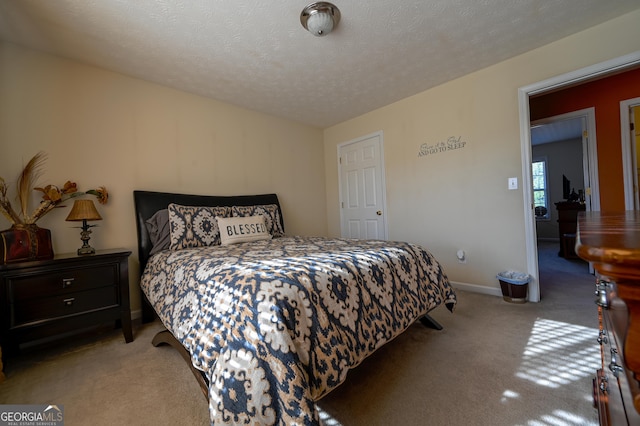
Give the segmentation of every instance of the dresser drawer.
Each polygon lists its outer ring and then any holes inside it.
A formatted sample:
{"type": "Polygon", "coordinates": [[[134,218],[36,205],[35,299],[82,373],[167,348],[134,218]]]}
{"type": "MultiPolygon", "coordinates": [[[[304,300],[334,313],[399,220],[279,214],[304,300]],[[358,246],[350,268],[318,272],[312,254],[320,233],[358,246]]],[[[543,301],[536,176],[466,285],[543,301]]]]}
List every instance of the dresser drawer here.
{"type": "Polygon", "coordinates": [[[8,285],[10,302],[16,303],[27,300],[51,296],[68,294],[79,291],[114,285],[117,281],[116,275],[118,271],[114,265],[98,265],[90,267],[62,269],[54,272],[40,273],[11,277],[8,278],[8,285]]]}
{"type": "Polygon", "coordinates": [[[46,320],[86,313],[93,310],[113,308],[119,306],[118,293],[118,288],[114,286],[110,286],[84,291],[76,292],[44,298],[34,299],[10,304],[11,318],[10,329],[46,320]]]}

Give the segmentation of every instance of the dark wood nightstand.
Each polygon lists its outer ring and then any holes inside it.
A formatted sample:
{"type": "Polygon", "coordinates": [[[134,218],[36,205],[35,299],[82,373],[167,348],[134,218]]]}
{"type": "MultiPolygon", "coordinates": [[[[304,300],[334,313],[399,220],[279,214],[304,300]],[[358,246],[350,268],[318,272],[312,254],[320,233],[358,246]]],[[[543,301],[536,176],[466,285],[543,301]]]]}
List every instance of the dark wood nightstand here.
{"type": "Polygon", "coordinates": [[[57,255],[51,260],[35,261],[0,265],[0,343],[4,356],[18,353],[20,343],[29,342],[79,330],[111,321],[115,321],[114,325],[121,325],[126,343],[133,341],[129,292],[128,261],[131,252],[123,249],[97,251],[92,255],[79,256],[75,253],[57,255]]]}
{"type": "Polygon", "coordinates": [[[558,227],[559,231],[560,247],[558,255],[568,259],[574,259],[578,258],[574,248],[576,240],[577,222],[578,213],[585,210],[587,205],[577,202],[562,201],[555,203],[558,214],[558,227]]]}

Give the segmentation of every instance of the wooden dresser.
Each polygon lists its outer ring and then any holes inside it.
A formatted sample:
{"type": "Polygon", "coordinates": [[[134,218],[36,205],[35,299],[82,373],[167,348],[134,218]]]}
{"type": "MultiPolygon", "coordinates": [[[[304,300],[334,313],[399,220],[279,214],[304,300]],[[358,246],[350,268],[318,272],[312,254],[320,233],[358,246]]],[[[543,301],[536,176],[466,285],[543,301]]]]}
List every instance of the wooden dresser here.
{"type": "Polygon", "coordinates": [[[603,213],[599,212],[584,212],[579,214],[576,245],[576,253],[583,259],[591,262],[597,274],[596,285],[596,303],[598,307],[599,323],[599,335],[597,339],[600,344],[602,365],[597,371],[593,383],[594,406],[598,409],[600,425],[640,425],[640,222],[640,212],[603,213]]]}

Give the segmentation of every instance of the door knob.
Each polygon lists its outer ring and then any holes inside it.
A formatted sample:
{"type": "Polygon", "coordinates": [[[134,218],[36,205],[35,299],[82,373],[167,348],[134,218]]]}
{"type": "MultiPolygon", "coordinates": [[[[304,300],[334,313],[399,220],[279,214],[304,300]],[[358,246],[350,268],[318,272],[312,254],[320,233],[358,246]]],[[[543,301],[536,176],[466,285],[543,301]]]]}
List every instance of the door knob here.
{"type": "Polygon", "coordinates": [[[379,210],[375,213],[379,216],[383,215],[382,214],[382,211],[379,210]]]}

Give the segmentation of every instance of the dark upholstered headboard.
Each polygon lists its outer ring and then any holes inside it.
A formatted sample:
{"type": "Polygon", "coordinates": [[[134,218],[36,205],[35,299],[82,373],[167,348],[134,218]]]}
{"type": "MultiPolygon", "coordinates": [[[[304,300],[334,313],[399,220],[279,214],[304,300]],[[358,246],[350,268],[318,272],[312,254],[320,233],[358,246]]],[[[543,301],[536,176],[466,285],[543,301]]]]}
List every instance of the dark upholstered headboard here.
{"type": "MultiPolygon", "coordinates": [[[[136,217],[137,234],[138,244],[138,253],[140,265],[140,274],[143,273],[152,247],[150,238],[145,223],[149,219],[158,211],[167,208],[172,203],[188,206],[246,206],[272,204],[276,204],[281,211],[277,194],[242,195],[238,196],[214,196],[181,194],[160,192],[144,191],[137,190],[133,192],[136,217]]],[[[284,230],[283,216],[280,210],[280,217],[282,228],[284,230]]]]}

